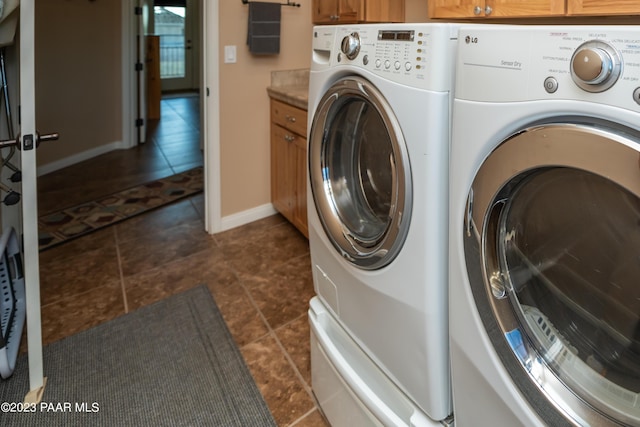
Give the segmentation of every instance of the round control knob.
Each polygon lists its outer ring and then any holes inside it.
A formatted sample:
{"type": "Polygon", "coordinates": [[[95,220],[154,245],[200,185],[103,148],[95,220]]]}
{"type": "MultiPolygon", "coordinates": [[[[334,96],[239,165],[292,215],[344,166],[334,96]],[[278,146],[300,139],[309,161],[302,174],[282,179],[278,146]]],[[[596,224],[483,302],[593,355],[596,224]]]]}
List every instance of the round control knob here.
{"type": "Polygon", "coordinates": [[[341,51],[345,54],[348,59],[352,60],[356,58],[360,50],[360,38],[358,32],[353,32],[343,38],[341,45],[341,51]]]}
{"type": "Polygon", "coordinates": [[[577,48],[571,59],[571,74],[574,81],[579,87],[588,92],[601,92],[606,90],[615,84],[621,74],[622,66],[622,60],[620,55],[616,49],[607,43],[600,41],[588,41],[577,48]]]}

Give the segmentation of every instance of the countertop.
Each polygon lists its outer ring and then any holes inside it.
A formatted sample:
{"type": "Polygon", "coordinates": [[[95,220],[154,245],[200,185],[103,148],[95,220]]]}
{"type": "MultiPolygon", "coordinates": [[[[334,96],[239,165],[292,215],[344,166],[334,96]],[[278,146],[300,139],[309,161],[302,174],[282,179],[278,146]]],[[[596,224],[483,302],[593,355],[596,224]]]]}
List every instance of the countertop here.
{"type": "Polygon", "coordinates": [[[271,71],[271,85],[267,87],[267,92],[270,97],[302,109],[308,110],[308,93],[309,69],[303,69],[299,70],[271,71]]]}

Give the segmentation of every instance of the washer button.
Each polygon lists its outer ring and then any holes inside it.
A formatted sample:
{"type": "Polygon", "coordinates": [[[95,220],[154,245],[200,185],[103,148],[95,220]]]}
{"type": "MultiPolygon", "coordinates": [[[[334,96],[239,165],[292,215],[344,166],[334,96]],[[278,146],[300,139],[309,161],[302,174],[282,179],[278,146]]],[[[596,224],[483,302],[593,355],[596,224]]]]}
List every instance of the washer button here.
{"type": "Polygon", "coordinates": [[[384,64],[385,68],[385,69],[389,69],[390,67],[390,62],[389,60],[385,60],[384,64]]]}
{"type": "Polygon", "coordinates": [[[376,68],[380,68],[382,64],[382,61],[380,59],[376,59],[375,64],[376,68]]]}
{"type": "Polygon", "coordinates": [[[401,67],[401,63],[399,61],[395,61],[394,66],[396,70],[399,70],[401,67]]]}
{"type": "Polygon", "coordinates": [[[368,65],[369,61],[368,55],[364,55],[363,59],[363,63],[365,66],[368,65]]]}
{"type": "Polygon", "coordinates": [[[552,93],[556,92],[558,88],[558,84],[557,80],[553,77],[547,77],[544,82],[544,85],[545,89],[548,93],[552,93]]]}
{"type": "Polygon", "coordinates": [[[410,71],[412,68],[412,64],[410,62],[406,62],[405,65],[405,69],[406,71],[410,71]]]}
{"type": "Polygon", "coordinates": [[[633,98],[636,103],[640,104],[640,87],[639,87],[635,89],[633,93],[633,98]]]}

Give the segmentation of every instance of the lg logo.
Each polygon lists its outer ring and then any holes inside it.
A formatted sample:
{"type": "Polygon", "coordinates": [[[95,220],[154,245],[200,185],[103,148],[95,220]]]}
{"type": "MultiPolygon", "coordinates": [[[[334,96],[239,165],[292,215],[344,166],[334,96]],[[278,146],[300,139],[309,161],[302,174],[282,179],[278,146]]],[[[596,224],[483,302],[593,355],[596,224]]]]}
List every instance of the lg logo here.
{"type": "Polygon", "coordinates": [[[478,38],[476,37],[472,37],[468,35],[465,38],[465,42],[468,44],[472,43],[473,44],[479,43],[478,42],[478,38]]]}

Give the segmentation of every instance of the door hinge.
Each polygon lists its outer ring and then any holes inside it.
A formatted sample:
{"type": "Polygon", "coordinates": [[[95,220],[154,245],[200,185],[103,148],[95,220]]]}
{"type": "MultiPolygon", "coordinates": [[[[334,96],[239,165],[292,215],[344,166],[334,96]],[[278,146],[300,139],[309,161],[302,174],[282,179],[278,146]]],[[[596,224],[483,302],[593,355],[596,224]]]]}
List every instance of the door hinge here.
{"type": "Polygon", "coordinates": [[[143,71],[143,63],[141,62],[137,62],[135,65],[135,71],[143,71]]]}
{"type": "Polygon", "coordinates": [[[137,127],[142,127],[144,124],[144,119],[140,118],[138,118],[137,120],[136,118],[135,125],[137,127]]]}
{"type": "Polygon", "coordinates": [[[142,15],[143,9],[142,11],[142,7],[135,7],[134,9],[135,15],[142,15]]]}

